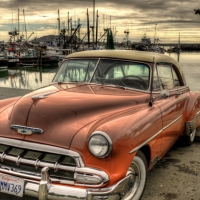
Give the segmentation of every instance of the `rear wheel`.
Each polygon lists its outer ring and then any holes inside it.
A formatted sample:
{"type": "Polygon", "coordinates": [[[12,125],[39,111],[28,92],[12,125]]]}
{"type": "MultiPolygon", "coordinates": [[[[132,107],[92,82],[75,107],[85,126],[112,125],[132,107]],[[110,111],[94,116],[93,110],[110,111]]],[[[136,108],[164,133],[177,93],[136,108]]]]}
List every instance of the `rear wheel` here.
{"type": "Polygon", "coordinates": [[[187,136],[185,136],[185,141],[186,145],[190,146],[194,141],[196,134],[196,129],[194,130],[187,136]]]}
{"type": "Polygon", "coordinates": [[[138,200],[140,199],[142,195],[146,184],[147,170],[147,162],[146,158],[142,152],[140,151],[138,151],[138,152],[132,161],[128,171],[127,174],[128,175],[132,175],[129,187],[129,189],[126,195],[123,199],[126,200],[138,200]]]}

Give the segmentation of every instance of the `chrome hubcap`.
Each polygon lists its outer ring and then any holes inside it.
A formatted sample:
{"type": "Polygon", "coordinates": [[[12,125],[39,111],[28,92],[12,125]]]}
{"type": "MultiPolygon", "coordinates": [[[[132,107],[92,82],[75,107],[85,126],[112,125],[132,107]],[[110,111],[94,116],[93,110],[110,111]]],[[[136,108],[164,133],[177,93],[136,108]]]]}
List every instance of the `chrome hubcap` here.
{"type": "Polygon", "coordinates": [[[138,200],[138,197],[142,195],[141,194],[145,185],[146,175],[146,170],[143,162],[139,159],[139,160],[137,159],[136,161],[132,161],[131,165],[128,170],[127,175],[132,175],[131,179],[129,183],[129,187],[124,198],[122,199],[127,200],[138,200]]]}
{"type": "Polygon", "coordinates": [[[193,141],[194,141],[194,140],[196,133],[196,128],[190,135],[190,140],[193,141]]]}

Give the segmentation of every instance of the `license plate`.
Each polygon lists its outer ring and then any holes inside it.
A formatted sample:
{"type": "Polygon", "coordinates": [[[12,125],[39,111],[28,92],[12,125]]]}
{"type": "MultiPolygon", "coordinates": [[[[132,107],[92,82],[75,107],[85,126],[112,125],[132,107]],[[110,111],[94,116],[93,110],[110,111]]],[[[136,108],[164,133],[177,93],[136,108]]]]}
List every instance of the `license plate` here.
{"type": "Polygon", "coordinates": [[[24,179],[8,175],[4,174],[0,174],[0,192],[1,192],[17,196],[22,197],[23,195],[24,183],[24,179]]]}

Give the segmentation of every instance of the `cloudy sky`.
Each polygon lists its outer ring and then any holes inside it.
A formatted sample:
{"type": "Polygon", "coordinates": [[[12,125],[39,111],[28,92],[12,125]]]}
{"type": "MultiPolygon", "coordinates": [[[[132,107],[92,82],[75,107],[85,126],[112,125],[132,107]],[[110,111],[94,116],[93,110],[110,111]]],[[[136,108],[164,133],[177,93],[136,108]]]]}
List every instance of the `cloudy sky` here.
{"type": "MultiPolygon", "coordinates": [[[[116,40],[121,41],[126,37],[124,31],[129,32],[129,38],[132,42],[136,41],[140,41],[141,37],[145,35],[153,41],[154,37],[159,39],[159,43],[166,43],[170,42],[175,43],[178,41],[179,31],[181,36],[181,43],[200,43],[200,15],[195,15],[194,9],[200,9],[200,0],[118,0],[95,0],[95,10],[98,10],[99,16],[99,35],[104,33],[103,28],[112,28],[116,38],[116,40]]],[[[11,31],[18,27],[18,8],[19,10],[19,24],[20,34],[25,35],[25,30],[27,30],[27,38],[31,35],[30,39],[44,35],[52,34],[57,35],[58,33],[58,9],[60,13],[60,18],[61,28],[66,27],[67,29],[68,11],[74,27],[78,24],[78,19],[80,19],[81,29],[81,38],[86,34],[86,13],[88,7],[91,26],[93,23],[93,0],[0,0],[0,40],[8,41],[9,39],[8,31],[11,31]]]]}

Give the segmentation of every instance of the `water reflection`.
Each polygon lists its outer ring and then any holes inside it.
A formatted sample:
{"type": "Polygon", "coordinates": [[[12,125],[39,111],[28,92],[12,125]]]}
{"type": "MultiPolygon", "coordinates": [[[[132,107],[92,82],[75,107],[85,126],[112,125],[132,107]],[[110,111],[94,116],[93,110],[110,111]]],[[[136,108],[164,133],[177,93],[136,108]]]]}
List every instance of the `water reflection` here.
{"type": "Polygon", "coordinates": [[[8,67],[6,66],[1,66],[0,69],[0,78],[3,78],[8,76],[8,67]]]}
{"type": "Polygon", "coordinates": [[[175,60],[179,62],[183,69],[185,76],[187,85],[189,86],[191,90],[196,91],[200,91],[200,52],[181,52],[179,55],[175,53],[168,53],[167,55],[174,58],[175,60]]]}
{"type": "MultiPolygon", "coordinates": [[[[27,66],[28,67],[16,68],[4,68],[0,67],[0,87],[18,88],[23,89],[29,89],[33,90],[44,86],[50,84],[58,68],[58,66],[41,67],[41,68],[37,67],[33,67],[27,66]]],[[[200,75],[200,52],[181,52],[180,54],[172,53],[166,53],[166,55],[168,55],[178,61],[183,68],[187,84],[190,86],[191,90],[198,91],[200,91],[200,83],[199,79],[200,75]]]]}
{"type": "Polygon", "coordinates": [[[4,71],[0,69],[0,87],[7,87],[23,89],[29,89],[33,90],[38,88],[49,84],[52,80],[58,68],[58,66],[42,67],[30,67],[26,66],[22,68],[16,68],[18,67],[12,68],[7,68],[6,71],[4,71]]]}

